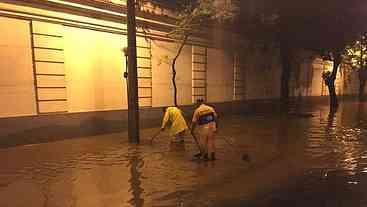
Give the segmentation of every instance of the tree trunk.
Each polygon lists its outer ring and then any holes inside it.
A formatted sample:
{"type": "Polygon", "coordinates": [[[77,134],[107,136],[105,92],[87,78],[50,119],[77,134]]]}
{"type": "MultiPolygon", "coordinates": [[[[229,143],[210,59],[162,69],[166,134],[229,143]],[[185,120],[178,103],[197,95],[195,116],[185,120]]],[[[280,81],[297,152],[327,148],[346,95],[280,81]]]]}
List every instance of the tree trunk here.
{"type": "Polygon", "coordinates": [[[360,101],[364,101],[365,98],[364,93],[365,86],[366,84],[366,80],[360,80],[359,93],[359,99],[360,101]]]}
{"type": "Polygon", "coordinates": [[[337,72],[338,69],[341,62],[341,58],[342,58],[340,54],[336,54],[333,61],[333,70],[331,74],[325,79],[325,83],[327,86],[329,91],[330,103],[330,111],[333,112],[337,111],[338,106],[338,102],[335,87],[335,83],[337,72]]]}
{"type": "Polygon", "coordinates": [[[128,83],[129,87],[128,100],[128,138],[130,143],[139,143],[139,116],[138,93],[137,70],[136,43],[136,30],[135,7],[135,0],[127,0],[127,15],[128,37],[128,83]]]}
{"type": "Polygon", "coordinates": [[[365,97],[364,95],[364,91],[366,83],[367,75],[367,70],[365,69],[361,69],[359,72],[359,101],[364,101],[365,97]]]}
{"type": "Polygon", "coordinates": [[[174,104],[177,108],[178,105],[177,98],[177,91],[176,76],[177,72],[176,71],[176,64],[177,60],[181,53],[183,48],[187,42],[188,36],[185,36],[177,52],[177,53],[172,62],[171,69],[172,67],[172,81],[174,92],[174,104]]]}
{"type": "Polygon", "coordinates": [[[281,79],[280,94],[280,98],[283,110],[284,108],[285,110],[288,106],[289,96],[289,81],[291,73],[291,51],[289,47],[287,45],[281,44],[280,51],[280,55],[282,66],[281,79]]]}
{"type": "Polygon", "coordinates": [[[331,81],[326,85],[328,86],[330,101],[330,110],[331,112],[335,112],[336,111],[338,106],[338,102],[336,93],[335,88],[335,81],[331,81]]]}

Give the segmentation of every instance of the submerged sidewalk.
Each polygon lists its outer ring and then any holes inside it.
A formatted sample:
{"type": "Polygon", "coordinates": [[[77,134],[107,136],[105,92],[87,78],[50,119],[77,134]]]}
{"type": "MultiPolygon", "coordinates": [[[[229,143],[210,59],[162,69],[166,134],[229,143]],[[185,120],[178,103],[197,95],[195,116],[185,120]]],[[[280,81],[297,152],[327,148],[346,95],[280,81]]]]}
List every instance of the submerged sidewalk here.
{"type": "Polygon", "coordinates": [[[362,183],[367,183],[367,176],[363,176],[367,167],[367,148],[365,140],[367,133],[367,122],[365,114],[367,105],[351,103],[341,107],[336,115],[330,114],[327,105],[315,107],[305,112],[312,112],[312,117],[290,115],[290,116],[261,115],[225,117],[220,120],[217,138],[217,160],[213,162],[193,161],[191,156],[198,151],[192,138],[187,134],[185,144],[170,144],[166,133],[156,138],[153,146],[148,141],[160,128],[149,128],[141,131],[141,145],[127,144],[127,133],[119,133],[59,141],[47,143],[0,149],[0,206],[26,207],[55,207],[83,207],[182,206],[195,207],[212,206],[216,207],[239,206],[294,206],[304,202],[308,206],[324,206],[325,198],[332,202],[360,202],[367,197],[366,193],[358,190],[366,188],[362,183]],[[241,159],[243,153],[249,153],[251,160],[250,164],[241,159]],[[234,143],[236,149],[227,144],[224,137],[234,143]],[[289,200],[289,192],[295,193],[294,200],[289,200]],[[280,203],[273,205],[274,200],[280,203]],[[288,204],[283,204],[288,198],[288,204]]]}
{"type": "MultiPolygon", "coordinates": [[[[234,202],[242,203],[250,201],[261,195],[290,180],[298,174],[302,173],[302,168],[294,163],[303,155],[296,153],[302,143],[302,138],[291,139],[288,135],[292,129],[296,131],[295,135],[302,132],[303,125],[287,124],[288,118],[257,116],[246,117],[235,116],[222,119],[216,143],[218,160],[213,162],[193,161],[191,156],[198,151],[192,138],[187,134],[185,144],[170,144],[168,136],[164,133],[156,139],[152,146],[149,142],[150,137],[160,129],[156,128],[141,130],[141,145],[131,145],[126,142],[127,138],[127,133],[119,133],[60,141],[49,143],[21,146],[0,150],[0,162],[3,166],[0,170],[0,206],[60,206],[87,207],[142,206],[224,206],[229,203],[234,202]],[[243,153],[249,153],[252,162],[246,162],[241,159],[243,153]],[[224,137],[234,143],[236,149],[226,143],[224,137]]],[[[306,120],[298,120],[302,124],[306,120]]]]}

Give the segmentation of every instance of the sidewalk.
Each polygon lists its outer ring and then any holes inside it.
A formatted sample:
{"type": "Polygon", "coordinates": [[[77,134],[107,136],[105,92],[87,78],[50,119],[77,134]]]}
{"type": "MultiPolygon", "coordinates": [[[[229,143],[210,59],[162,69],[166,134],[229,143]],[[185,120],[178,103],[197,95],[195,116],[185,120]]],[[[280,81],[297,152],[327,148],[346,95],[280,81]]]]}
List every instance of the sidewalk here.
{"type": "MultiPolygon", "coordinates": [[[[246,117],[235,116],[223,118],[220,123],[220,128],[217,138],[217,160],[213,162],[206,162],[192,161],[192,155],[198,151],[190,135],[185,136],[185,144],[170,144],[169,139],[165,133],[156,138],[153,145],[149,144],[150,137],[160,129],[158,127],[141,130],[141,145],[131,145],[127,143],[127,133],[119,133],[59,141],[47,143],[14,147],[0,150],[0,162],[6,167],[0,168],[0,206],[78,206],[82,207],[123,206],[224,206],[232,202],[245,203],[287,182],[302,173],[302,169],[294,160],[302,159],[296,153],[301,139],[289,139],[290,126],[282,124],[279,117],[270,117],[258,116],[246,117]],[[249,153],[251,160],[250,164],[241,159],[243,153],[249,153]],[[235,150],[224,141],[224,137],[239,147],[235,150]],[[23,199],[18,199],[21,194],[23,199]]],[[[293,128],[296,132],[292,134],[300,137],[303,130],[293,128]]]]}

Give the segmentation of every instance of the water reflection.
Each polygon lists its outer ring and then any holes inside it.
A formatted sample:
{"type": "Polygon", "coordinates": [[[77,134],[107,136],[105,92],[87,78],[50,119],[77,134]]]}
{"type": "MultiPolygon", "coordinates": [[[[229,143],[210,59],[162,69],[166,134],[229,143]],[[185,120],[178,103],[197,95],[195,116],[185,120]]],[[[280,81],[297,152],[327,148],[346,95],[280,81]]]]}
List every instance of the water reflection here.
{"type": "Polygon", "coordinates": [[[334,136],[336,132],[336,111],[331,110],[328,115],[327,119],[327,123],[325,129],[325,136],[330,138],[333,134],[334,136]]]}
{"type": "MultiPolygon", "coordinates": [[[[192,160],[192,156],[197,150],[192,138],[187,136],[184,144],[176,144],[170,143],[168,136],[164,134],[151,145],[143,139],[140,146],[130,145],[123,141],[124,134],[109,135],[5,149],[0,150],[0,206],[26,206],[32,207],[47,206],[96,207],[107,206],[111,207],[154,206],[187,206],[191,207],[214,206],[232,206],[230,202],[264,201],[264,206],[360,206],[367,203],[367,194],[364,190],[367,182],[367,137],[366,104],[349,103],[340,106],[338,112],[330,113],[327,105],[313,106],[307,109],[307,113],[312,113],[314,117],[278,116],[268,114],[225,117],[221,123],[217,141],[218,160],[214,162],[198,162],[192,160]],[[251,163],[242,161],[241,153],[250,153],[251,163]],[[237,150],[228,146],[223,138],[231,139],[237,150]],[[271,195],[269,199],[262,199],[264,195],[271,195]]],[[[147,129],[142,131],[142,137],[149,137],[158,129],[147,129]]]]}
{"type": "Polygon", "coordinates": [[[128,149],[128,166],[126,166],[130,168],[130,174],[131,176],[129,180],[130,186],[129,191],[132,195],[133,196],[128,202],[130,205],[138,207],[142,207],[144,203],[144,199],[142,197],[143,191],[144,191],[141,185],[141,178],[142,174],[141,169],[144,165],[144,161],[139,150],[138,146],[133,146],[128,149]]]}
{"type": "Polygon", "coordinates": [[[257,206],[281,206],[283,207],[294,206],[364,206],[367,202],[367,193],[365,190],[367,178],[365,174],[367,165],[367,149],[366,142],[367,132],[365,108],[366,108],[366,103],[348,103],[340,106],[338,111],[330,111],[326,114],[328,108],[324,107],[319,108],[320,116],[315,119],[311,119],[311,123],[307,130],[307,141],[304,147],[306,154],[305,170],[307,171],[304,176],[299,178],[297,184],[286,185],[276,192],[266,198],[262,204],[257,206]]]}

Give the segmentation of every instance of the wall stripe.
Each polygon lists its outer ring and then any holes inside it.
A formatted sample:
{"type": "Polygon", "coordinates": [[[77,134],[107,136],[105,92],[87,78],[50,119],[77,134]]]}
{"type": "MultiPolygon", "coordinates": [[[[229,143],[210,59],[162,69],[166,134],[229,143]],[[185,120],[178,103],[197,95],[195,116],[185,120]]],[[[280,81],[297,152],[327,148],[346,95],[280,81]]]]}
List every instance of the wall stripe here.
{"type": "Polygon", "coordinates": [[[31,32],[32,48],[34,71],[35,86],[36,90],[37,112],[38,114],[59,113],[67,113],[66,79],[65,76],[66,76],[64,68],[64,50],[62,46],[63,37],[62,32],[62,25],[41,22],[31,21],[31,32]]]}
{"type": "Polygon", "coordinates": [[[139,107],[152,107],[152,62],[151,57],[152,59],[151,48],[151,40],[147,38],[139,37],[137,37],[137,59],[138,81],[138,89],[139,107]]]}
{"type": "Polygon", "coordinates": [[[207,100],[207,47],[193,46],[192,49],[192,103],[195,103],[197,99],[200,99],[207,100]]]}
{"type": "Polygon", "coordinates": [[[233,90],[233,100],[237,101],[238,100],[244,100],[246,95],[245,81],[245,77],[243,73],[244,69],[243,65],[241,62],[241,58],[240,58],[238,53],[234,55],[234,65],[233,63],[234,74],[233,81],[234,79],[233,90]]]}

